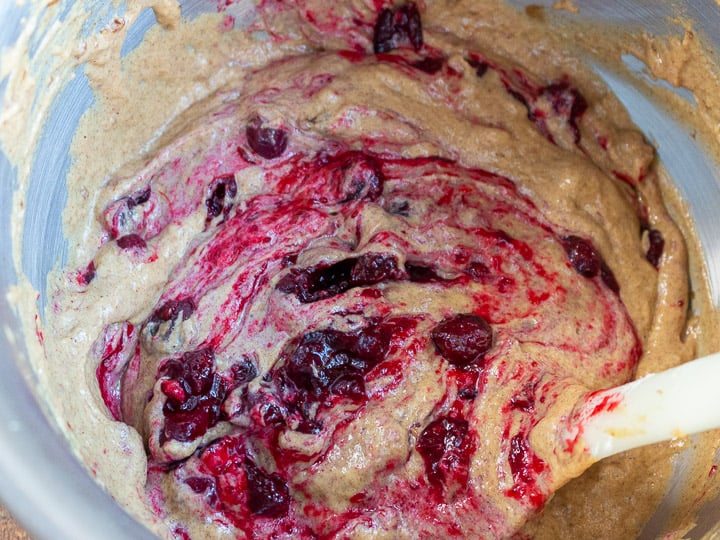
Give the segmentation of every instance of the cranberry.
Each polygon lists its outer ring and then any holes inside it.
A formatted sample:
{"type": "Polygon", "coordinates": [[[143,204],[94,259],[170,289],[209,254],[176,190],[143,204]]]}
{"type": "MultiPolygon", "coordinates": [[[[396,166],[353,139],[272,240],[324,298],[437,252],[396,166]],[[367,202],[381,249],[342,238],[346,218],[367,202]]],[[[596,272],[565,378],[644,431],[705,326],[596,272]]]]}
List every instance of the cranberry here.
{"type": "Polygon", "coordinates": [[[285,418],[282,410],[276,403],[269,403],[261,406],[261,426],[285,426],[285,418]]]}
{"type": "Polygon", "coordinates": [[[648,232],[649,247],[646,253],[646,259],[656,268],[658,268],[664,249],[664,239],[662,233],[655,229],[650,229],[648,232]]]}
{"type": "Polygon", "coordinates": [[[397,48],[406,40],[417,51],[422,47],[423,41],[421,19],[417,6],[413,1],[393,10],[385,7],[379,14],[374,28],[373,47],[375,53],[385,53],[397,48]]]}
{"type": "Polygon", "coordinates": [[[369,253],[356,257],[344,259],[332,264],[320,264],[302,269],[292,269],[277,283],[277,289],[282,292],[295,294],[300,301],[304,303],[314,302],[340,294],[352,288],[375,284],[385,280],[399,280],[405,278],[405,273],[399,269],[397,257],[393,255],[378,253],[369,253]]]}
{"type": "Polygon", "coordinates": [[[535,408],[536,399],[535,397],[536,391],[535,384],[527,383],[520,392],[516,394],[510,399],[509,406],[510,409],[521,410],[527,412],[532,412],[535,408]]]}
{"type": "MultiPolygon", "coordinates": [[[[352,380],[355,375],[363,375],[379,362],[383,360],[389,344],[389,336],[374,332],[375,328],[370,327],[363,333],[347,333],[329,329],[311,332],[304,335],[290,357],[285,367],[285,375],[299,389],[318,396],[325,394],[340,380],[352,380]]],[[[347,383],[338,387],[347,387],[347,383]]]]}
{"type": "Polygon", "coordinates": [[[146,242],[140,235],[136,234],[130,234],[117,238],[116,242],[118,246],[122,249],[132,249],[136,248],[143,249],[147,246],[146,242]]]}
{"type": "Polygon", "coordinates": [[[168,439],[172,439],[182,442],[190,441],[204,434],[220,420],[222,415],[221,406],[227,393],[227,382],[213,370],[214,354],[209,348],[184,353],[182,357],[166,361],[159,370],[159,377],[167,377],[161,384],[161,390],[166,397],[163,409],[165,424],[161,437],[161,443],[168,439]]]}
{"type": "Polygon", "coordinates": [[[300,431],[315,431],[321,427],[315,418],[318,404],[331,403],[334,396],[360,404],[367,399],[365,388],[365,376],[387,356],[392,338],[396,333],[406,330],[415,323],[409,319],[390,319],[386,321],[370,320],[366,327],[352,332],[344,332],[330,328],[308,332],[291,343],[281,355],[276,367],[270,372],[269,377],[279,391],[281,400],[287,409],[301,424],[300,431]]]}
{"type": "Polygon", "coordinates": [[[607,287],[615,293],[619,293],[619,285],[611,269],[609,268],[600,255],[590,242],[574,235],[561,237],[561,242],[569,258],[571,264],[578,274],[588,278],[593,278],[599,275],[607,287]]]}
{"type": "Polygon", "coordinates": [[[288,486],[284,479],[277,473],[268,473],[258,467],[250,458],[246,457],[244,461],[244,468],[247,482],[248,506],[252,514],[275,518],[285,516],[288,512],[290,501],[290,495],[288,486]]]}
{"type": "Polygon", "coordinates": [[[592,278],[598,275],[600,271],[602,263],[600,255],[589,242],[577,236],[572,235],[566,236],[561,239],[564,248],[569,258],[571,264],[578,274],[588,278],[592,278]]]}
{"type": "Polygon", "coordinates": [[[207,221],[210,221],[223,213],[226,218],[232,207],[232,203],[225,204],[226,199],[234,199],[237,194],[237,185],[233,174],[216,177],[211,183],[208,189],[209,195],[206,199],[205,203],[207,211],[207,221]]]}
{"type": "Polygon", "coordinates": [[[281,156],[286,150],[288,143],[288,131],[281,129],[263,127],[263,119],[257,115],[251,118],[246,126],[246,135],[249,146],[255,153],[264,158],[271,159],[281,156]]]}
{"type": "Polygon", "coordinates": [[[444,320],[431,331],[431,338],[437,350],[448,362],[457,367],[464,367],[474,363],[480,364],[484,356],[492,347],[493,339],[493,332],[491,327],[482,317],[472,314],[460,314],[444,320]]]}
{"type": "Polygon", "coordinates": [[[339,376],[329,387],[330,393],[337,396],[343,396],[355,401],[360,401],[366,396],[365,389],[365,381],[361,374],[357,374],[351,373],[351,374],[339,376]]]}
{"type": "Polygon", "coordinates": [[[443,416],[432,421],[421,433],[416,444],[416,448],[425,462],[425,472],[430,484],[438,489],[452,481],[464,486],[467,482],[469,471],[470,458],[474,448],[469,432],[469,426],[467,420],[443,416]]]}
{"type": "Polygon", "coordinates": [[[533,86],[523,72],[515,71],[512,78],[505,76],[503,82],[508,93],[526,107],[528,119],[534,123],[539,131],[551,142],[556,143],[547,123],[547,111],[536,108],[537,99],[544,98],[548,102],[554,114],[559,118],[564,121],[573,135],[574,144],[578,144],[581,138],[578,122],[587,109],[588,105],[586,100],[579,90],[573,86],[565,79],[553,82],[541,88],[533,86]]]}

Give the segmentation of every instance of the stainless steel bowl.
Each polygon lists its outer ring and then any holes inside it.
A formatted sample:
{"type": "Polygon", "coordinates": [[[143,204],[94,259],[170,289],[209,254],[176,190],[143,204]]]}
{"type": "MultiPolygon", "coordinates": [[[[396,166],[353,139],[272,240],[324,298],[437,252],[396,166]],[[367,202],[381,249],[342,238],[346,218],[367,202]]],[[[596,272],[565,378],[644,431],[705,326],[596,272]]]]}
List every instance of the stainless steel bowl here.
{"type": "MultiPolygon", "coordinates": [[[[91,478],[77,461],[64,438],[45,413],[45,409],[34,393],[34,380],[27,353],[23,336],[16,312],[7,299],[8,290],[17,280],[12,251],[10,219],[13,193],[16,189],[17,173],[4,153],[0,154],[0,339],[0,499],[35,537],[54,540],[152,538],[151,534],[124,511],[91,478]]],[[[40,293],[39,304],[44,307],[47,273],[64,259],[66,247],[61,228],[61,213],[66,197],[65,177],[69,164],[68,150],[78,119],[93,100],[82,73],[78,71],[57,97],[45,120],[31,175],[21,257],[21,270],[40,293]]],[[[674,118],[639,91],[636,82],[645,75],[638,69],[636,81],[621,78],[598,63],[597,68],[627,107],[636,123],[657,146],[661,159],[689,204],[702,245],[716,305],[720,305],[720,236],[717,231],[720,196],[720,169],[703,148],[674,118]]],[[[578,0],[579,18],[623,24],[638,24],[652,33],[673,31],[666,17],[676,14],[679,6],[698,29],[705,31],[720,51],[720,11],[714,0],[688,0],[684,2],[660,2],[656,0],[595,2],[578,0]]],[[[29,6],[0,1],[0,47],[14,43],[18,38],[29,6]]],[[[665,511],[672,508],[672,495],[683,483],[683,470],[680,463],[667,499],[642,535],[651,539],[662,535],[665,511]]],[[[720,501],[712,501],[703,507],[697,526],[691,533],[691,538],[702,538],[720,524],[720,501]]],[[[133,27],[126,43],[130,46],[140,40],[154,18],[140,18],[133,27]]],[[[96,2],[97,13],[108,19],[113,15],[112,4],[105,0],[96,2]]],[[[182,2],[184,15],[188,16],[206,6],[202,1],[182,2]]],[[[55,13],[60,20],[71,1],[63,1],[55,13]]],[[[5,90],[7,79],[0,81],[0,98],[5,90]]],[[[531,2],[515,1],[520,6],[531,2]]],[[[637,60],[626,58],[630,65],[637,60]]]]}

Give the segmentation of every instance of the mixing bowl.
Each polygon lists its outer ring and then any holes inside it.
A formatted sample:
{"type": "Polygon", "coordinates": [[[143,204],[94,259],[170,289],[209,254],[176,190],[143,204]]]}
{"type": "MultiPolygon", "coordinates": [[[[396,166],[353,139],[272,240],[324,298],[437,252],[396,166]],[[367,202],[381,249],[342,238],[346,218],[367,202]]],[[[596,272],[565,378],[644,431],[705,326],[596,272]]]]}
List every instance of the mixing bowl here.
{"type": "MultiPolygon", "coordinates": [[[[152,538],[151,534],[124,511],[91,478],[75,457],[35,390],[35,380],[25,343],[35,337],[23,335],[16,311],[7,298],[8,291],[18,280],[11,242],[11,210],[18,172],[5,153],[0,153],[0,355],[0,499],[35,537],[53,539],[106,538],[152,538]]],[[[61,214],[66,197],[65,177],[69,166],[69,147],[79,118],[93,100],[80,68],[58,94],[44,119],[30,175],[19,268],[39,294],[40,313],[46,303],[46,274],[63,263],[67,247],[61,230],[61,214]]],[[[720,169],[703,147],[675,117],[638,89],[648,77],[640,60],[629,56],[623,59],[635,75],[622,78],[595,58],[596,68],[625,104],[636,123],[657,147],[660,158],[687,202],[701,242],[714,301],[720,306],[720,237],[717,233],[717,210],[720,206],[720,169]]],[[[558,12],[557,16],[640,26],[652,33],[678,32],[678,27],[667,18],[680,12],[720,48],[720,11],[714,1],[661,2],[645,0],[641,1],[576,2],[579,13],[558,12]]],[[[30,6],[2,1],[0,5],[0,46],[9,46],[19,38],[30,6]]],[[[677,491],[682,488],[685,462],[680,458],[667,498],[643,532],[643,537],[656,538],[662,534],[677,491]]],[[[720,500],[705,503],[690,538],[703,538],[719,527],[720,500]]],[[[129,50],[155,21],[148,10],[130,30],[126,45],[129,50]]],[[[116,12],[110,2],[95,2],[92,24],[110,21],[116,12]]],[[[203,2],[183,2],[183,16],[189,17],[208,6],[203,2]]],[[[61,21],[71,2],[61,2],[53,16],[61,21]]],[[[30,53],[43,54],[38,34],[28,42],[39,49],[30,53]]],[[[6,89],[7,78],[0,80],[0,97],[6,89]]],[[[693,99],[684,89],[676,89],[682,97],[693,99]]]]}

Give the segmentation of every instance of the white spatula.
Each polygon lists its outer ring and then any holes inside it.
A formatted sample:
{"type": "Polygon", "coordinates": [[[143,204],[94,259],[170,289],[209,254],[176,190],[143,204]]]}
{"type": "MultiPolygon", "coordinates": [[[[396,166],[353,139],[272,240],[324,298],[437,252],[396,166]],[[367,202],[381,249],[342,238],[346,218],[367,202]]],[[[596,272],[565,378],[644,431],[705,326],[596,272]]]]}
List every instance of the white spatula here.
{"type": "Polygon", "coordinates": [[[621,386],[588,394],[576,405],[565,426],[558,432],[567,449],[575,451],[582,449],[592,460],[596,461],[629,449],[698,433],[720,427],[720,352],[687,363],[663,372],[649,375],[621,386]]]}

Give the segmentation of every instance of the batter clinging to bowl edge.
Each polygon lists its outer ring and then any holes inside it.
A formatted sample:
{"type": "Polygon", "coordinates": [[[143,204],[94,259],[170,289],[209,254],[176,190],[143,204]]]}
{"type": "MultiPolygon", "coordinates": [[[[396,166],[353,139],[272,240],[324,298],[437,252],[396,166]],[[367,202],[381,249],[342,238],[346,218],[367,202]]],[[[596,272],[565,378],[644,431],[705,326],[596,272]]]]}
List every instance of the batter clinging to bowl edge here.
{"type": "MultiPolygon", "coordinates": [[[[524,13],[494,2],[451,1],[322,3],[309,0],[232,5],[215,13],[182,20],[172,3],[153,5],[158,21],[138,47],[121,58],[124,19],[101,39],[75,51],[96,94],[74,140],[64,225],[71,249],[67,266],[50,277],[43,372],[49,400],[82,458],[117,499],[162,535],[180,538],[561,538],[628,538],[637,536],[665,493],[677,446],[670,444],[634,451],[599,464],[552,496],[562,474],[552,466],[564,449],[533,432],[540,420],[572,395],[616,385],[697,355],[688,324],[689,286],[685,240],[665,207],[654,152],[613,95],[531,8],[524,13]]],[[[125,20],[131,20],[142,6],[130,5],[125,20]]]]}

